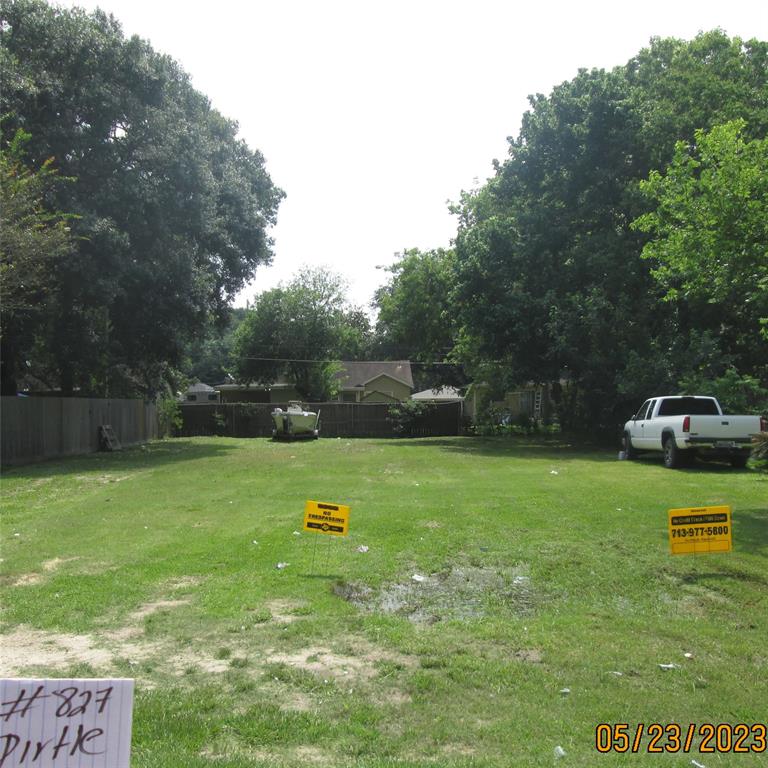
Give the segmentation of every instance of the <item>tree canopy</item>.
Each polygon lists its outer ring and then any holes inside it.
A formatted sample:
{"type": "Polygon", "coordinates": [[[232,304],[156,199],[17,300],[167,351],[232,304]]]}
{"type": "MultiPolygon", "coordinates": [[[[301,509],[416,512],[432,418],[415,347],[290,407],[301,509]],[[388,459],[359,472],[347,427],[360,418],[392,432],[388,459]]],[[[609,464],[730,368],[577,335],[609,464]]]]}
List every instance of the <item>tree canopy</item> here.
{"type": "Polygon", "coordinates": [[[281,378],[291,381],[303,397],[309,400],[323,400],[334,394],[336,383],[334,374],[338,369],[332,361],[363,358],[370,342],[369,322],[364,312],[348,303],[346,296],[346,283],[340,276],[322,268],[308,269],[303,269],[290,283],[265,292],[256,298],[255,304],[236,331],[232,350],[233,370],[236,379],[244,383],[272,383],[281,378]]]}
{"type": "Polygon", "coordinates": [[[158,53],[137,36],[126,40],[116,19],[103,13],[54,8],[39,0],[0,0],[0,17],[3,21],[1,111],[4,144],[21,128],[31,136],[27,147],[30,163],[37,168],[50,157],[63,175],[77,180],[56,190],[48,204],[77,216],[71,224],[75,248],[70,258],[58,261],[48,276],[48,302],[34,345],[9,329],[3,340],[14,359],[29,359],[32,369],[58,381],[63,391],[105,394],[155,391],[167,366],[178,364],[188,341],[202,331],[210,319],[224,318],[231,299],[271,256],[270,229],[283,194],[269,179],[262,155],[237,138],[237,124],[215,111],[175,61],[158,53]]]}
{"type": "MultiPolygon", "coordinates": [[[[685,308],[662,300],[667,290],[657,278],[669,274],[673,261],[652,263],[668,245],[661,245],[641,255],[648,239],[643,231],[656,220],[640,218],[651,211],[659,177],[654,176],[642,190],[640,182],[672,161],[675,178],[676,142],[694,143],[697,129],[708,131],[726,119],[738,118],[745,137],[764,136],[768,122],[768,45],[756,41],[744,42],[717,31],[700,35],[691,42],[656,39],[625,66],[610,71],[582,69],[574,79],[555,87],[549,96],[533,96],[518,138],[510,140],[509,155],[485,186],[463,197],[457,208],[460,224],[456,242],[457,296],[463,337],[473,348],[468,358],[503,361],[495,369],[507,383],[540,382],[563,384],[568,395],[560,411],[564,425],[610,431],[626,415],[628,404],[659,390],[674,388],[718,342],[709,331],[713,327],[685,308]],[[630,223],[639,218],[645,224],[633,228],[630,223]]],[[[759,374],[754,358],[745,374],[759,374]]],[[[731,349],[716,351],[725,357],[731,349]]]]}

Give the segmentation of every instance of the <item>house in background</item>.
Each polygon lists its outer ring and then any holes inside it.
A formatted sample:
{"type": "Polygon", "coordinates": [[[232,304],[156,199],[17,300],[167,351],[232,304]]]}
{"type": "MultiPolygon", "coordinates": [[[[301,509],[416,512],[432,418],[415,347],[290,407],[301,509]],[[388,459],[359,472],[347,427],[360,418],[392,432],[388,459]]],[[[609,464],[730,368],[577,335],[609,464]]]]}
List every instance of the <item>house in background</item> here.
{"type": "Polygon", "coordinates": [[[216,403],[220,402],[220,398],[219,391],[215,388],[201,382],[189,386],[183,400],[184,404],[203,404],[216,403]]]}
{"type": "Polygon", "coordinates": [[[464,402],[464,396],[456,388],[449,386],[443,386],[436,390],[430,389],[415,393],[411,397],[412,400],[433,403],[460,402],[464,402]]]}
{"type": "MultiPolygon", "coordinates": [[[[398,402],[408,400],[413,390],[413,382],[410,361],[386,361],[372,362],[342,361],[340,365],[340,370],[335,374],[339,387],[336,399],[341,402],[380,403],[398,402]]],[[[227,403],[242,402],[282,404],[292,400],[304,400],[293,383],[281,378],[271,384],[241,384],[231,379],[215,387],[221,393],[221,402],[227,403]]]]}
{"type": "Polygon", "coordinates": [[[339,384],[338,401],[343,402],[374,403],[390,403],[406,401],[410,398],[414,387],[410,361],[403,360],[399,361],[345,361],[341,363],[342,368],[336,375],[339,384]]]}

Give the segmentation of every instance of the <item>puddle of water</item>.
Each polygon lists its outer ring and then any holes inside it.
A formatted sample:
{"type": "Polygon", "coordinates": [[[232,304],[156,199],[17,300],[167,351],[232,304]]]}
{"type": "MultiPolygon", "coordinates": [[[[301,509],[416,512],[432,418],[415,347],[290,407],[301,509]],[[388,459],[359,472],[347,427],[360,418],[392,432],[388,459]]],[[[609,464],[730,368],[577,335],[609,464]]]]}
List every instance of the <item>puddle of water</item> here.
{"type": "Polygon", "coordinates": [[[520,615],[530,614],[534,604],[534,594],[529,577],[516,571],[466,566],[456,566],[446,572],[386,585],[377,591],[361,583],[340,583],[335,586],[334,592],[364,612],[401,615],[416,623],[434,623],[445,620],[455,620],[464,621],[481,618],[489,613],[494,605],[500,605],[520,615]]]}

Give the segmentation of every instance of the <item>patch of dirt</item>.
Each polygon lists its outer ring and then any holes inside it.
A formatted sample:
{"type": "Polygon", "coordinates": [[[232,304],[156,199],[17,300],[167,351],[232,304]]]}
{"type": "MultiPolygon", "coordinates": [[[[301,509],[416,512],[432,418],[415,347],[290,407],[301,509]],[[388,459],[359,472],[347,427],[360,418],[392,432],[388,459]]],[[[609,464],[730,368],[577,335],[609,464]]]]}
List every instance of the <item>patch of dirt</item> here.
{"type": "Polygon", "coordinates": [[[13,632],[0,636],[1,651],[0,656],[0,674],[4,677],[20,677],[22,670],[32,667],[45,667],[62,668],[84,662],[96,668],[105,668],[111,665],[113,658],[111,651],[98,647],[94,638],[89,635],[74,635],[46,632],[19,625],[13,632]]]}
{"type": "Polygon", "coordinates": [[[75,561],[81,559],[75,555],[74,557],[63,558],[57,557],[50,560],[44,561],[42,565],[43,570],[47,572],[52,572],[58,569],[62,565],[66,563],[75,561]]]}
{"type": "Polygon", "coordinates": [[[190,600],[182,599],[174,600],[160,600],[144,604],[136,611],[129,615],[129,619],[133,621],[140,621],[153,614],[162,610],[172,609],[189,604],[190,600]]]}
{"type": "Polygon", "coordinates": [[[307,605],[301,602],[286,600],[274,600],[267,603],[266,607],[270,613],[273,621],[280,624],[290,624],[302,618],[296,612],[304,609],[307,605]]]}
{"type": "Polygon", "coordinates": [[[293,653],[278,653],[271,649],[268,653],[266,662],[276,664],[282,664],[312,673],[324,679],[345,680],[352,680],[356,681],[370,679],[376,675],[376,669],[369,661],[353,656],[341,655],[321,647],[309,647],[293,653]]]}
{"type": "Polygon", "coordinates": [[[176,591],[184,589],[188,589],[200,585],[202,579],[195,576],[182,576],[171,580],[166,583],[166,587],[171,591],[176,591]]]}
{"type": "Polygon", "coordinates": [[[543,653],[538,649],[520,649],[513,654],[514,658],[524,662],[536,664],[543,662],[543,653]]]}
{"type": "Polygon", "coordinates": [[[176,675],[183,675],[191,667],[197,668],[207,673],[218,674],[225,672],[230,668],[230,663],[229,659],[216,659],[212,656],[206,654],[195,650],[187,649],[173,655],[168,656],[165,660],[171,667],[176,675]]]}
{"type": "Polygon", "coordinates": [[[380,613],[400,615],[415,623],[434,623],[444,620],[470,620],[484,617],[491,606],[500,604],[520,615],[528,615],[533,608],[535,597],[529,577],[517,571],[471,566],[456,566],[447,571],[384,586],[377,590],[360,583],[339,583],[335,587],[333,592],[367,613],[380,613]]]}
{"type": "MultiPolygon", "coordinates": [[[[44,580],[44,574],[37,572],[24,574],[17,578],[11,585],[15,587],[30,586],[41,584],[44,580]]],[[[57,557],[42,563],[42,570],[46,573],[53,573],[63,564],[80,559],[79,557],[61,558],[57,557]]]]}
{"type": "Polygon", "coordinates": [[[327,752],[317,747],[316,746],[300,746],[295,749],[295,756],[299,763],[303,765],[307,764],[318,765],[331,765],[333,761],[327,752]]]}
{"type": "Polygon", "coordinates": [[[431,520],[424,523],[423,522],[423,526],[427,528],[432,530],[441,528],[443,526],[439,521],[431,520]]]}
{"type": "Polygon", "coordinates": [[[15,587],[32,586],[42,583],[44,577],[39,573],[30,573],[26,574],[23,574],[14,581],[12,582],[11,586],[15,587]]]}

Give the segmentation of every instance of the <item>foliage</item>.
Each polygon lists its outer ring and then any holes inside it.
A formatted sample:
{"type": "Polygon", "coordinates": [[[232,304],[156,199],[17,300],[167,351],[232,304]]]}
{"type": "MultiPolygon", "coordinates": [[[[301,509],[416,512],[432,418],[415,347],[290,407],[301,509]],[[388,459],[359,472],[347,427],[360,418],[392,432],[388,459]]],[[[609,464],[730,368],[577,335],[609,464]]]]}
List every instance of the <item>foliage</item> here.
{"type": "Polygon", "coordinates": [[[62,180],[49,157],[36,169],[29,168],[24,161],[24,148],[31,136],[19,128],[7,146],[0,146],[0,319],[2,329],[2,393],[16,395],[15,357],[9,343],[10,339],[24,339],[26,346],[31,346],[44,325],[42,319],[50,295],[56,288],[54,277],[58,265],[72,253],[74,244],[70,229],[73,216],[49,209],[47,201],[62,180]]]}
{"type": "Polygon", "coordinates": [[[376,354],[384,359],[408,359],[419,364],[413,367],[415,390],[434,388],[444,385],[463,386],[468,383],[460,367],[444,364],[451,361],[451,353],[456,344],[459,327],[453,292],[455,281],[455,252],[449,249],[438,249],[427,251],[409,249],[400,254],[397,262],[387,268],[391,275],[388,283],[377,289],[372,306],[378,311],[375,336],[376,354]]]}
{"type": "MultiPolygon", "coordinates": [[[[700,35],[694,41],[656,40],[623,68],[579,72],[575,78],[554,88],[550,95],[531,96],[531,110],[524,116],[519,137],[510,140],[509,156],[484,187],[464,195],[454,209],[460,218],[456,246],[456,300],[462,325],[454,355],[464,362],[476,379],[500,388],[530,382],[563,384],[566,394],[557,413],[563,428],[612,434],[632,406],[666,383],[672,386],[701,363],[705,339],[716,339],[713,323],[702,321],[688,306],[662,301],[663,291],[653,274],[651,261],[640,257],[648,237],[630,223],[649,211],[649,199],[639,191],[641,181],[673,159],[676,141],[694,142],[696,129],[707,129],[733,118],[742,118],[745,136],[765,135],[768,118],[764,105],[768,78],[768,45],[755,41],[744,43],[717,31],[700,35]]],[[[741,335],[735,359],[729,359],[729,341],[717,343],[707,363],[736,364],[745,375],[761,377],[757,356],[744,357],[748,341],[741,335]]],[[[729,312],[763,316],[739,301],[729,312]]],[[[751,222],[749,231],[765,241],[763,224],[751,222]]],[[[756,295],[759,282],[743,295],[761,305],[756,295]]],[[[746,325],[728,324],[746,334],[746,325]]],[[[719,302],[710,307],[710,315],[720,310],[719,302]]],[[[753,322],[748,324],[753,339],[757,337],[753,322]]]]}
{"type": "Polygon", "coordinates": [[[752,450],[751,457],[759,468],[764,470],[768,469],[768,432],[760,432],[752,437],[752,450]]]}
{"type": "Polygon", "coordinates": [[[725,413],[768,413],[768,388],[764,387],[757,378],[749,375],[742,375],[733,367],[729,367],[722,375],[715,378],[705,375],[700,372],[694,373],[680,381],[681,393],[690,394],[704,394],[716,397],[725,413]]]}
{"type": "Polygon", "coordinates": [[[676,144],[674,157],[664,174],[654,170],[640,188],[654,204],[654,209],[635,220],[633,227],[653,236],[643,249],[643,257],[651,263],[654,277],[662,288],[665,300],[680,305],[689,316],[695,316],[697,327],[710,329],[721,337],[722,348],[730,351],[737,366],[753,370],[768,365],[768,169],[768,139],[745,141],[744,135],[746,124],[741,120],[714,127],[711,131],[697,130],[693,146],[681,141],[676,144]]]}
{"type": "Polygon", "coordinates": [[[420,436],[420,429],[428,417],[434,410],[435,406],[431,403],[415,400],[408,400],[390,405],[387,418],[392,423],[394,432],[400,436],[409,437],[415,437],[420,436]]]}
{"type": "Polygon", "coordinates": [[[70,258],[57,261],[50,274],[51,286],[40,321],[41,330],[35,345],[18,333],[8,339],[15,360],[29,360],[33,370],[57,382],[66,394],[77,387],[84,393],[102,395],[117,388],[150,394],[158,388],[168,365],[180,364],[186,344],[204,329],[208,317],[222,317],[230,300],[272,255],[268,228],[273,224],[282,192],[271,183],[262,156],[237,139],[237,125],[214,110],[175,61],[159,54],[137,36],[126,40],[117,21],[98,10],[92,14],[50,6],[41,0],[0,0],[0,17],[4,21],[1,102],[4,135],[13,136],[20,126],[31,135],[28,148],[31,163],[37,167],[52,156],[62,174],[78,181],[57,189],[50,208],[79,215],[71,224],[77,246],[70,258]]]}
{"type": "Polygon", "coordinates": [[[180,401],[175,397],[167,394],[157,399],[157,407],[160,438],[165,438],[172,437],[179,432],[183,425],[183,420],[180,401]]]}
{"type": "Polygon", "coordinates": [[[230,373],[231,365],[231,355],[235,332],[247,315],[247,308],[233,308],[229,312],[226,320],[226,324],[223,328],[211,318],[207,324],[204,337],[198,341],[192,342],[187,345],[183,368],[187,376],[194,381],[201,381],[211,385],[224,382],[230,373]]]}
{"type": "Polygon", "coordinates": [[[235,333],[232,352],[232,368],[236,379],[243,383],[270,384],[282,379],[293,383],[303,398],[316,401],[332,398],[338,387],[338,364],[333,361],[358,357],[367,346],[369,333],[368,320],[361,311],[347,303],[345,281],[338,275],[322,268],[313,269],[305,268],[289,283],[261,294],[235,333]]]}

